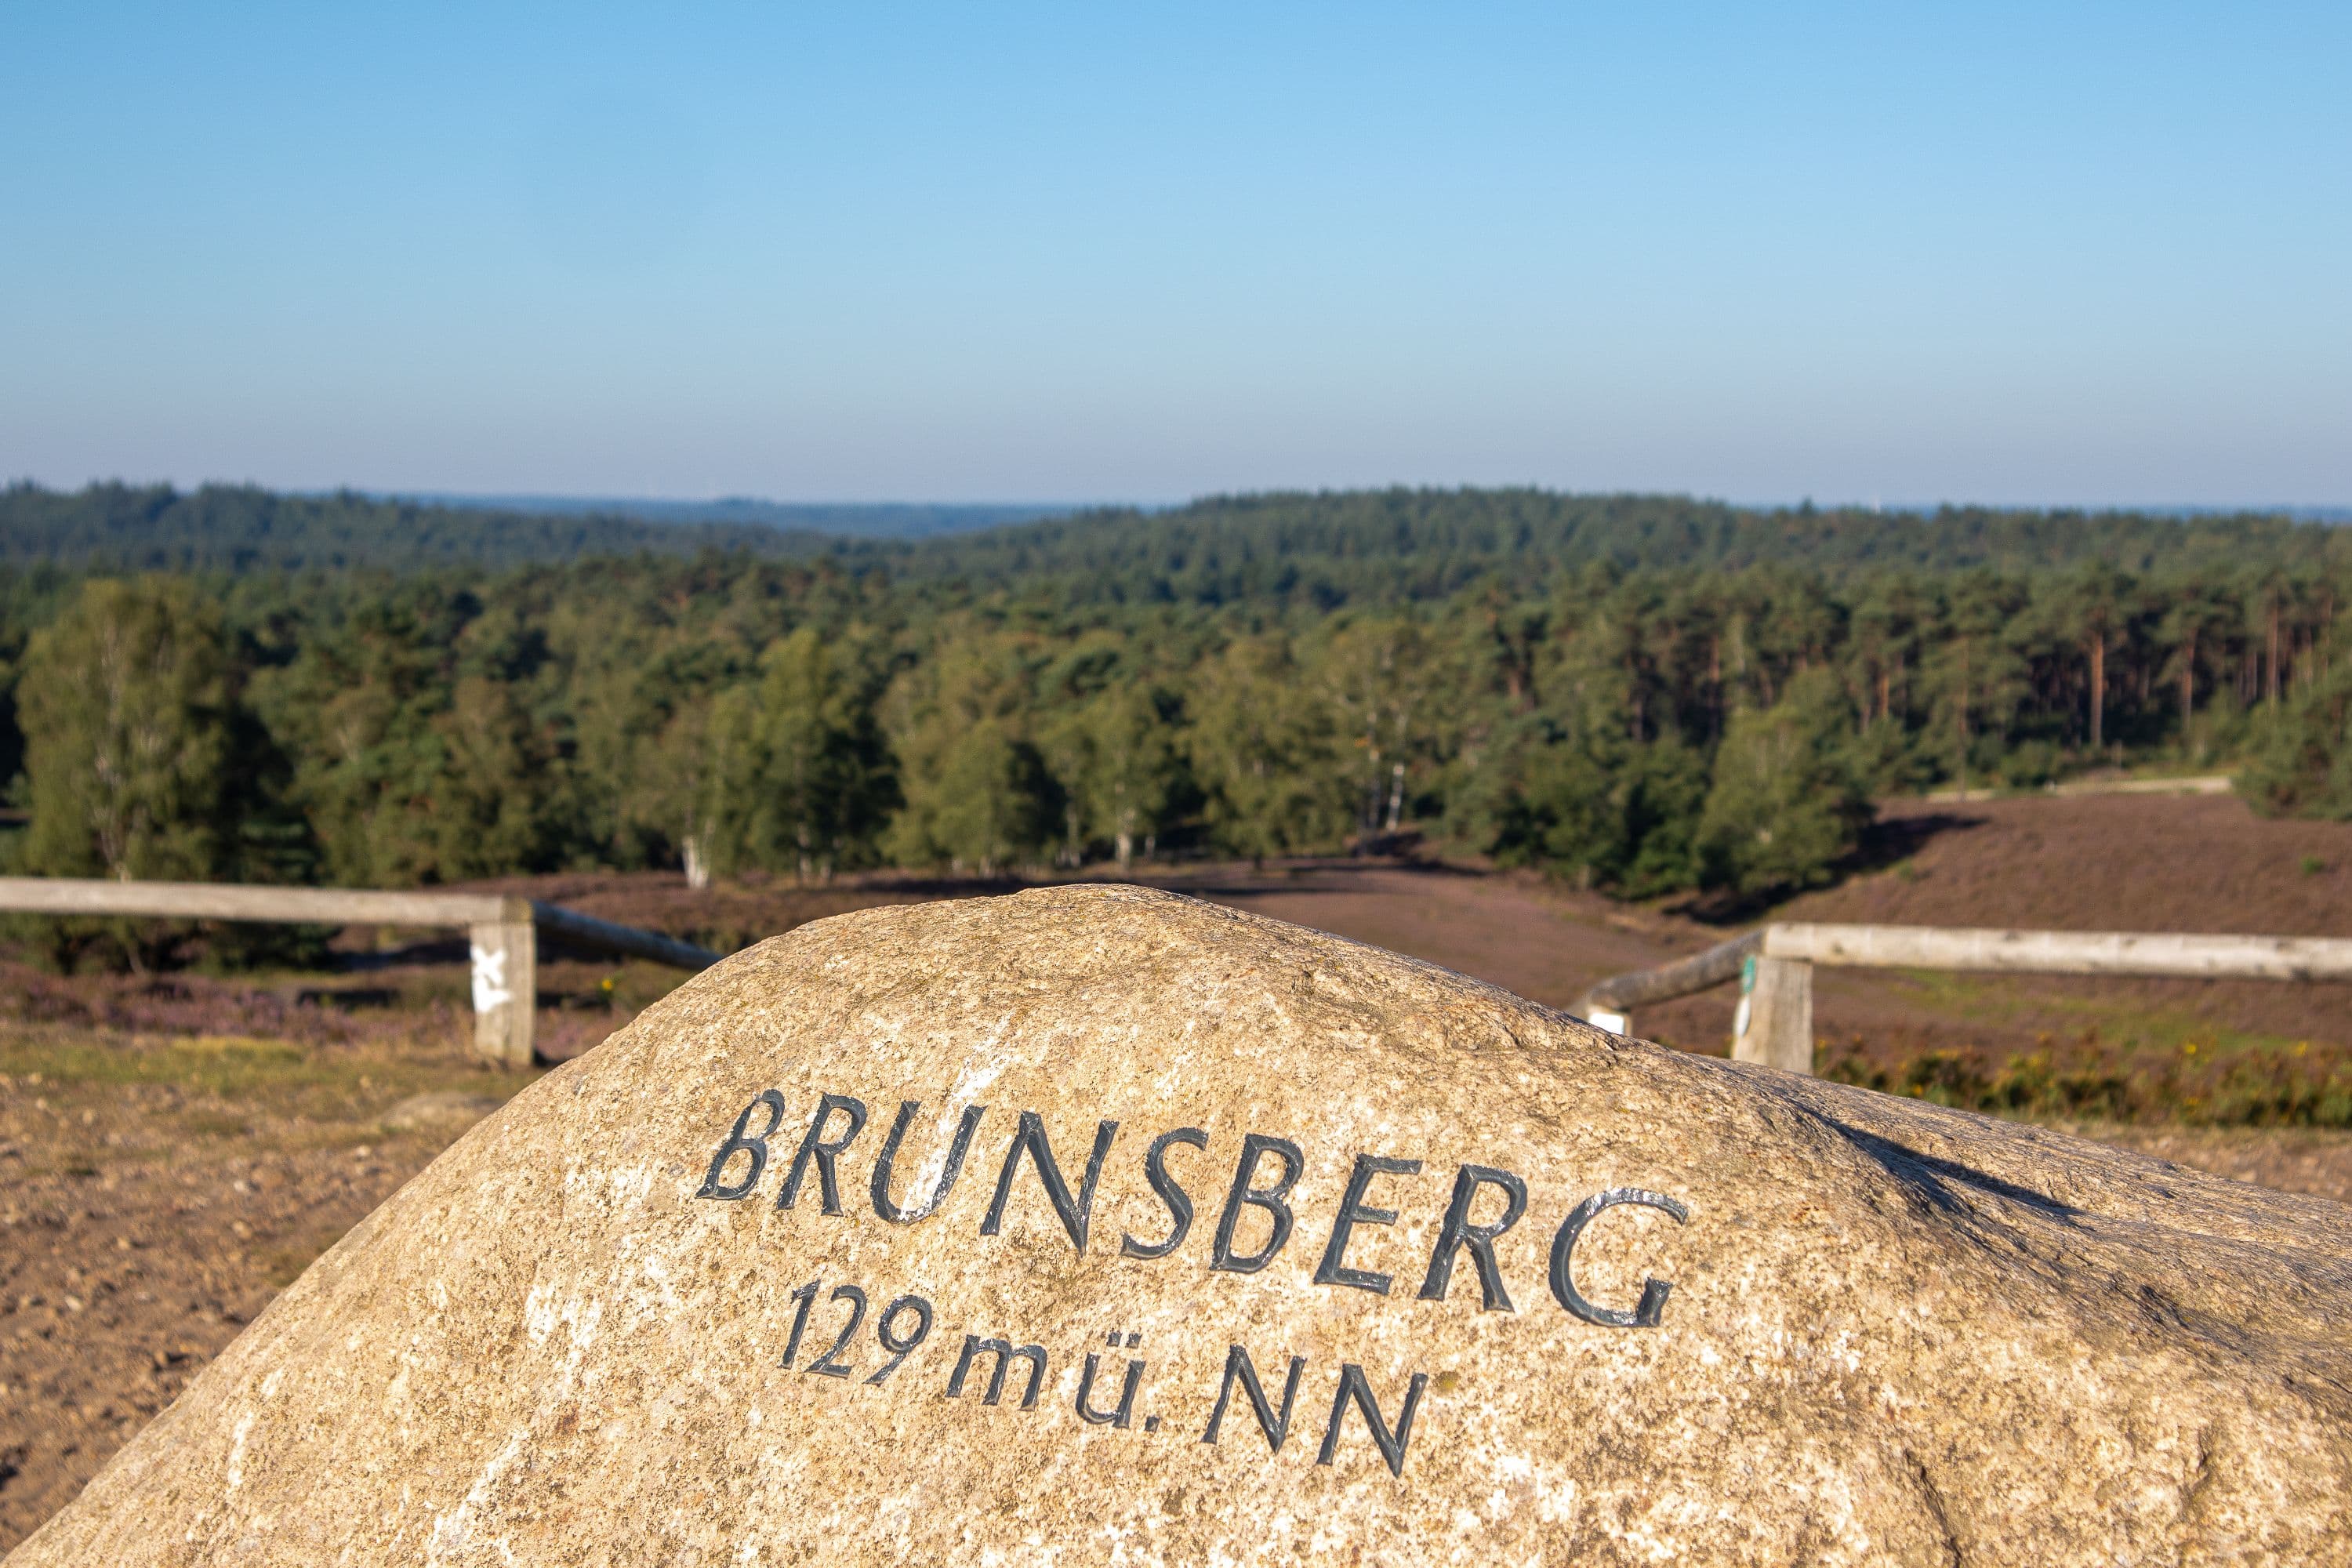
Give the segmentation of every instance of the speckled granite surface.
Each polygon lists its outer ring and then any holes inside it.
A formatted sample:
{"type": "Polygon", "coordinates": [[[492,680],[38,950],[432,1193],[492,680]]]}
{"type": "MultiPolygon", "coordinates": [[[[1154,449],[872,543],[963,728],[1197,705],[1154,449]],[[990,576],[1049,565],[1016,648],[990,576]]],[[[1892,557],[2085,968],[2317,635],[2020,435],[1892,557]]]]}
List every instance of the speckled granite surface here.
{"type": "Polygon", "coordinates": [[[10,1563],[883,1563],[901,1561],[1956,1563],[2342,1562],[2352,1528],[2352,1208],[2245,1187],[2059,1135],[1621,1040],[1453,973],[1309,931],[1139,889],[1085,888],[876,910],[820,922],[730,960],[482,1122],[314,1266],[10,1563]]]}

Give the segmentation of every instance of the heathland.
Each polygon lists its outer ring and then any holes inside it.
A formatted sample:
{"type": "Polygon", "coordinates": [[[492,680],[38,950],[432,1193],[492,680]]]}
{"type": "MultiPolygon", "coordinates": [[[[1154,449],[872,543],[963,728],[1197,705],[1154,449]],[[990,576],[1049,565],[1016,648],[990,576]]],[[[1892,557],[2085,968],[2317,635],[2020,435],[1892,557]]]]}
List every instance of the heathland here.
{"type": "MultiPolygon", "coordinates": [[[[0,1547],[55,1510],[316,1254],[525,1079],[470,1063],[462,946],[431,935],[350,931],[292,967],[255,953],[242,965],[60,975],[21,958],[0,973],[0,1547]]],[[[2352,1042],[2336,987],[1935,975],[1823,971],[1817,1019],[1827,1073],[1910,1096],[2071,1127],[2228,1175],[2352,1201],[2352,1141],[2339,1103],[2352,1091],[2352,1042]]],[[[2260,817],[2230,796],[2032,795],[1987,801],[1889,801],[1837,881],[1781,906],[1797,918],[2352,934],[2352,824],[2260,817]]],[[[1537,873],[1439,861],[1425,854],[1137,866],[1130,876],[1423,957],[1562,1007],[1603,974],[1655,963],[1721,939],[1726,928],[1676,899],[1627,901],[1537,873]]],[[[1010,890],[1030,879],[976,880],[888,870],[838,874],[825,886],[756,870],[691,889],[680,872],[586,870],[482,882],[727,946],[877,903],[1010,890]]],[[[658,998],[678,976],[644,966],[590,963],[558,952],[541,973],[539,1038],[559,1055],[583,1050],[658,998]]],[[[1723,1050],[1732,998],[1719,990],[1641,1016],[1641,1032],[1696,1051],[1723,1050]]]]}
{"type": "Polygon", "coordinates": [[[618,1559],[816,1555],[878,1564],[1120,1541],[1164,1561],[1450,1563],[1465,1554],[1633,1563],[1750,1562],[2138,1561],[2259,1542],[2282,1562],[2329,1561],[2352,1523],[2349,1207],[2209,1175],[2046,1130],[1609,1036],[1496,987],[1362,943],[1140,887],[1091,883],[866,910],[809,924],[727,961],[509,1104],[411,1180],[269,1305],[42,1534],[23,1568],[111,1568],[284,1554],[341,1561],[618,1559]]]}

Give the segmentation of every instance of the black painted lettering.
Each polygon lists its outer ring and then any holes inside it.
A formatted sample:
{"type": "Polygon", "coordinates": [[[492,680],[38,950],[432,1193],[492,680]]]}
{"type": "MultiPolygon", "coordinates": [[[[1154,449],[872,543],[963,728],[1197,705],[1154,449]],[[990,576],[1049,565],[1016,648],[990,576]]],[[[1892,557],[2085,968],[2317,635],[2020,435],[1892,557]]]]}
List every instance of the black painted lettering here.
{"type": "Polygon", "coordinates": [[[1673,1283],[1647,1277],[1638,1303],[1632,1312],[1601,1307],[1586,1300],[1576,1289],[1573,1278],[1573,1251],[1585,1226],[1608,1207],[1629,1204],[1658,1209],[1671,1215],[1678,1224],[1687,1222],[1688,1207],[1672,1197],[1639,1189],[1616,1187],[1588,1198],[1572,1211],[1557,1232],[1550,1252],[1549,1277],[1551,1290],[1559,1304],[1580,1319],[1601,1325],[1629,1328],[1658,1326],[1673,1283]]]}
{"type": "Polygon", "coordinates": [[[1241,1157],[1215,1237],[1211,1269],[1251,1274],[1265,1268],[1290,1237],[1295,1219],[1286,1200],[1303,1170],[1303,1156],[1298,1145],[1289,1140],[1252,1133],[1245,1136],[1241,1157]],[[1272,1233],[1263,1248],[1253,1255],[1236,1256],[1233,1250],[1234,1237],[1242,1208],[1247,1206],[1262,1207],[1272,1218],[1272,1233]],[[1255,1188],[1249,1185],[1263,1156],[1271,1152],[1282,1161],[1285,1173],[1272,1188],[1255,1188]]]}
{"type": "Polygon", "coordinates": [[[1249,1402],[1271,1452],[1278,1454],[1286,1439],[1306,1360],[1294,1354],[1290,1360],[1278,1416],[1269,1404],[1244,1346],[1231,1343],[1220,1389],[1201,1442],[1216,1445],[1233,1389],[1238,1382],[1249,1402]]]}
{"type": "Polygon", "coordinates": [[[834,1301],[849,1301],[853,1310],[834,1342],[824,1354],[804,1370],[807,1373],[845,1379],[853,1375],[854,1369],[837,1359],[852,1340],[866,1313],[868,1302],[866,1293],[859,1286],[845,1284],[833,1290],[830,1300],[834,1301]]]}
{"type": "Polygon", "coordinates": [[[1523,1216],[1528,1200],[1525,1182],[1511,1172],[1473,1164],[1462,1165],[1418,1298],[1429,1300],[1444,1300],[1456,1256],[1463,1247],[1468,1247],[1482,1286],[1482,1310],[1515,1310],[1496,1261],[1494,1242],[1523,1216]],[[1499,1219],[1482,1225],[1472,1225],[1468,1219],[1479,1186],[1493,1185],[1504,1193],[1507,1205],[1499,1219]]]}
{"type": "Polygon", "coordinates": [[[809,1321],[814,1300],[822,1287],[822,1280],[812,1280],[790,1293],[788,1299],[799,1303],[784,1352],[780,1364],[789,1370],[797,1353],[809,1321]]]}
{"type": "Polygon", "coordinates": [[[761,1178],[768,1160],[768,1139],[774,1133],[787,1111],[782,1093],[772,1089],[762,1091],[744,1109],[715,1154],[697,1197],[729,1201],[739,1200],[750,1194],[761,1178]],[[722,1185],[720,1179],[732,1156],[739,1152],[748,1153],[751,1166],[740,1184],[722,1185]],[[764,1106],[769,1110],[765,1127],[757,1134],[748,1132],[753,1113],[764,1106]]]}
{"type": "Polygon", "coordinates": [[[961,1397],[971,1366],[979,1355],[991,1352],[997,1357],[982,1403],[987,1405],[997,1405],[1003,1392],[1009,1363],[1015,1360],[1026,1360],[1030,1368],[1027,1386],[1020,1408],[1027,1410],[1035,1408],[1046,1372],[1046,1355],[1042,1346],[1032,1344],[1014,1347],[1006,1340],[967,1334],[945,1394],[950,1399],[961,1397]]]}
{"type": "Polygon", "coordinates": [[[1392,1476],[1401,1477],[1416,1408],[1428,1380],[1426,1373],[1413,1373],[1395,1429],[1391,1432],[1385,1425],[1361,1366],[1345,1363],[1317,1463],[1323,1466],[1332,1465],[1338,1447],[1341,1425],[1349,1401],[1356,1403],[1392,1476]]]}
{"type": "Polygon", "coordinates": [[[1092,1406],[1091,1394],[1098,1372],[1100,1357],[1096,1352],[1086,1356],[1076,1404],[1080,1419],[1090,1425],[1109,1425],[1119,1430],[1130,1428],[1133,1408],[1145,1363],[1133,1357],[1128,1362],[1118,1405],[1111,1411],[1098,1411],[1092,1406]]]}
{"type": "Polygon", "coordinates": [[[908,1294],[895,1299],[883,1310],[877,1323],[877,1337],[892,1357],[875,1373],[864,1381],[870,1385],[882,1385],[926,1339],[933,1325],[934,1312],[930,1301],[918,1295],[908,1294]],[[894,1332],[893,1324],[906,1311],[917,1316],[917,1325],[911,1335],[894,1332]]]}
{"type": "Polygon", "coordinates": [[[824,1094],[779,1195],[778,1209],[793,1208],[810,1163],[814,1157],[820,1176],[822,1213],[830,1215],[842,1215],[836,1169],[837,1159],[862,1129],[866,1120],[866,1107],[856,1098],[824,1094]],[[837,1139],[826,1140],[823,1135],[829,1119],[835,1110],[845,1112],[849,1124],[837,1139]]]}
{"type": "Polygon", "coordinates": [[[1074,1198],[1055,1161],[1041,1118],[1033,1111],[1024,1110],[1003,1165],[992,1199],[980,1231],[982,1236],[999,1235],[1013,1177],[1024,1151],[1030,1156],[1041,1184],[1077,1252],[1085,1252],[1092,1204],[1098,1180],[1118,1123],[1114,1121],[1101,1121],[1078,1192],[1074,1198]]]}
{"type": "Polygon", "coordinates": [[[894,1163],[908,1129],[920,1109],[920,1101],[903,1101],[877,1163],[871,1182],[871,1196],[876,1214],[892,1223],[905,1225],[927,1217],[940,1206],[961,1176],[970,1146],[986,1108],[977,1104],[966,1107],[951,1141],[942,1172],[929,1198],[903,1208],[889,1197],[894,1163]]]}
{"type": "Polygon", "coordinates": [[[1121,1256],[1148,1259],[1164,1258],[1176,1250],[1188,1235],[1194,1210],[1189,1195],[1166,1169],[1165,1155],[1171,1145],[1181,1144],[1205,1150],[1208,1141],[1205,1131],[1196,1128],[1181,1128],[1160,1134],[1148,1148],[1145,1164],[1147,1179],[1171,1215],[1171,1231],[1161,1243],[1143,1244],[1129,1234],[1122,1237],[1121,1256]]]}
{"type": "Polygon", "coordinates": [[[1391,1275],[1346,1267],[1345,1256],[1353,1228],[1358,1224],[1392,1226],[1398,1216],[1395,1211],[1366,1206],[1364,1200],[1372,1179],[1379,1174],[1416,1174],[1423,1169],[1419,1159],[1400,1159],[1360,1153],[1357,1157],[1335,1221],[1333,1231],[1313,1279],[1319,1285],[1344,1285],[1385,1295],[1392,1284],[1391,1275]]]}

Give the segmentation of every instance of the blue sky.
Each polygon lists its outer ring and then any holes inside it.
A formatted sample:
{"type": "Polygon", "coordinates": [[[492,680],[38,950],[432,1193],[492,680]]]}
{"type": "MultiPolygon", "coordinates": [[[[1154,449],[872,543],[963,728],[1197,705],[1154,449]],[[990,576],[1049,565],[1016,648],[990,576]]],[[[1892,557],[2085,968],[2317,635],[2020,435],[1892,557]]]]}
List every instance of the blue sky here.
{"type": "Polygon", "coordinates": [[[17,4],[0,18],[0,477],[254,479],[273,485],[801,499],[1176,499],[1204,491],[1408,482],[1664,489],[1766,500],[2347,503],[2352,486],[2352,5],[1423,5],[111,6],[17,4]]]}

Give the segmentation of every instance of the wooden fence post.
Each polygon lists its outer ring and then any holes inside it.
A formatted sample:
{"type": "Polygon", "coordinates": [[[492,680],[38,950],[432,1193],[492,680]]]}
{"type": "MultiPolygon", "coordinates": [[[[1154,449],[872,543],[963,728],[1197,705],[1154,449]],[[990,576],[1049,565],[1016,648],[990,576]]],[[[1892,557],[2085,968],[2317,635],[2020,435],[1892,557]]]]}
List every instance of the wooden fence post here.
{"type": "Polygon", "coordinates": [[[1811,963],[1757,954],[1744,960],[1741,974],[1741,996],[1735,1017],[1732,1056],[1737,1060],[1756,1062],[1809,1075],[1814,1070],[1811,963]]]}
{"type": "Polygon", "coordinates": [[[476,1055],[497,1066],[520,1070],[533,1064],[537,931],[541,926],[566,945],[698,971],[721,963],[721,955],[680,940],[590,917],[555,905],[488,894],[0,877],[0,910],[47,914],[459,928],[468,932],[476,1055]]]}
{"type": "Polygon", "coordinates": [[[527,900],[510,900],[501,921],[469,927],[472,998],[475,1015],[475,1047],[477,1055],[491,1064],[510,1070],[523,1070],[532,1066],[535,999],[535,932],[530,907],[527,900]]]}

